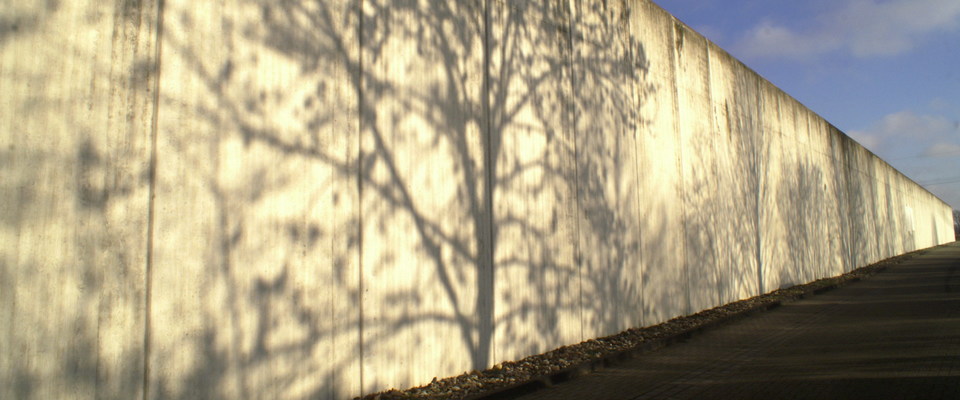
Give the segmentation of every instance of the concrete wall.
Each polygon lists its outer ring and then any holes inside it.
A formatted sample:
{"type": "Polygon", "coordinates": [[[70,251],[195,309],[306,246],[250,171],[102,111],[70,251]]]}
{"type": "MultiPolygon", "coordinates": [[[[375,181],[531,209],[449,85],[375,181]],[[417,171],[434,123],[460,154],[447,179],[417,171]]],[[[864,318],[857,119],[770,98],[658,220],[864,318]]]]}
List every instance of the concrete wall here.
{"type": "Polygon", "coordinates": [[[341,398],[394,387],[406,387],[696,311],[841,272],[895,255],[953,240],[949,207],[650,1],[569,2],[447,1],[118,1],[0,2],[0,165],[0,398],[73,398],[341,398]]]}

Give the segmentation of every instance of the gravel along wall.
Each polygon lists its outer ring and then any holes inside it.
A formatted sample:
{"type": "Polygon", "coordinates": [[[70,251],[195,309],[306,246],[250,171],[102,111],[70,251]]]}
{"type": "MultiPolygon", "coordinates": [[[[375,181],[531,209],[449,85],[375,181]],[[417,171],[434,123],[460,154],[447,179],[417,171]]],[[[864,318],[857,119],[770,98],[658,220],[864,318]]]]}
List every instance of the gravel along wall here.
{"type": "Polygon", "coordinates": [[[853,269],[881,259],[952,240],[951,208],[650,1],[395,1],[381,0],[196,2],[184,0],[78,1],[3,3],[0,24],[0,177],[0,398],[36,399],[339,398],[418,384],[696,311],[853,269]]]}

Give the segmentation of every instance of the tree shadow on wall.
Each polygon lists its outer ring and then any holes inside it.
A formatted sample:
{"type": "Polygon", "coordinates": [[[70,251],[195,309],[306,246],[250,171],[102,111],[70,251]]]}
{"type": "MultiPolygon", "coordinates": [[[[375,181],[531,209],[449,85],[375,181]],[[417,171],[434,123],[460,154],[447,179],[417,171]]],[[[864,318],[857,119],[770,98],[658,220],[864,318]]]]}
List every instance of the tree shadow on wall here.
{"type": "MultiPolygon", "coordinates": [[[[209,205],[207,222],[167,221],[172,238],[195,230],[196,224],[211,235],[199,257],[207,267],[196,280],[198,297],[168,300],[203,312],[203,327],[182,337],[158,337],[152,361],[171,366],[184,349],[194,349],[192,366],[185,375],[157,375],[155,398],[248,396],[329,398],[429,380],[431,371],[457,372],[488,367],[498,360],[582,340],[582,298],[615,302],[612,293],[636,292],[617,279],[626,268],[638,268],[638,221],[623,214],[636,206],[636,167],[629,158],[640,123],[637,104],[649,93],[643,47],[624,27],[629,16],[600,5],[580,7],[578,15],[603,14],[606,18],[578,18],[561,3],[402,1],[334,2],[248,1],[210,12],[217,20],[196,18],[201,8],[167,3],[164,54],[176,54],[185,69],[180,77],[188,89],[163,91],[162,112],[191,116],[198,124],[162,130],[160,168],[190,171],[179,184],[203,188],[186,197],[209,205]],[[612,124],[579,131],[573,115],[612,124]],[[614,238],[594,249],[580,248],[584,236],[614,238]],[[577,256],[592,251],[605,254],[582,270],[577,256]],[[197,30],[214,35],[215,42],[201,43],[197,30]]],[[[601,310],[590,323],[611,330],[619,314],[601,310]]],[[[172,182],[161,178],[157,191],[173,191],[172,182]]],[[[154,325],[173,321],[161,315],[154,325]]]]}
{"type": "Polygon", "coordinates": [[[729,55],[723,54],[720,59],[724,65],[724,79],[728,85],[722,93],[717,93],[718,100],[714,105],[715,121],[718,129],[715,150],[720,156],[715,172],[720,190],[717,197],[712,200],[717,222],[712,231],[721,247],[717,252],[717,261],[721,267],[717,276],[717,287],[718,305],[728,303],[763,293],[762,280],[763,273],[759,257],[760,215],[758,211],[760,196],[760,164],[762,156],[762,128],[757,104],[760,100],[758,77],[729,55]]]}
{"type": "Polygon", "coordinates": [[[644,46],[634,34],[636,5],[623,2],[576,2],[573,27],[573,121],[576,151],[576,194],[578,210],[578,239],[581,294],[580,299],[582,340],[608,335],[643,324],[643,282],[640,251],[642,235],[662,236],[664,232],[656,232],[641,226],[644,195],[640,186],[647,172],[640,169],[641,135],[648,134],[649,121],[640,113],[641,105],[656,91],[656,85],[649,81],[650,64],[644,46]]]}
{"type": "Polygon", "coordinates": [[[779,275],[779,287],[786,287],[811,281],[817,279],[815,270],[821,267],[822,260],[813,257],[812,250],[824,246],[824,241],[830,239],[824,235],[813,235],[821,222],[828,221],[823,214],[828,209],[823,198],[825,177],[820,168],[804,160],[783,164],[781,167],[787,178],[781,183],[778,208],[791,211],[782,214],[779,223],[786,228],[786,244],[791,268],[782,268],[779,275]]]}
{"type": "Polygon", "coordinates": [[[689,44],[680,54],[679,61],[686,80],[697,84],[702,92],[694,92],[691,96],[706,96],[708,103],[692,102],[690,113],[704,113],[699,124],[688,123],[682,128],[686,146],[683,150],[684,180],[683,198],[685,207],[684,234],[686,252],[687,314],[759,294],[763,272],[759,270],[759,252],[760,216],[758,211],[762,134],[758,103],[760,98],[758,77],[726,53],[715,50],[705,42],[698,45],[689,44]]]}
{"type": "Polygon", "coordinates": [[[5,58],[3,84],[13,93],[5,107],[18,121],[0,151],[0,161],[5,171],[0,188],[4,193],[15,193],[0,223],[19,238],[13,246],[18,255],[0,254],[0,279],[5,327],[4,344],[10,347],[2,362],[11,368],[0,373],[0,398],[6,394],[19,399],[78,397],[117,399],[137,397],[143,381],[144,260],[149,180],[148,135],[142,124],[150,119],[152,77],[136,67],[152,65],[153,49],[150,40],[143,37],[142,20],[156,15],[138,7],[98,7],[51,1],[5,5],[5,14],[0,19],[0,43],[11,57],[5,58]],[[74,34],[57,36],[62,25],[71,25],[74,34]],[[105,32],[113,34],[81,36],[75,32],[105,32]],[[113,54],[99,52],[105,48],[114,50],[113,54]]]}

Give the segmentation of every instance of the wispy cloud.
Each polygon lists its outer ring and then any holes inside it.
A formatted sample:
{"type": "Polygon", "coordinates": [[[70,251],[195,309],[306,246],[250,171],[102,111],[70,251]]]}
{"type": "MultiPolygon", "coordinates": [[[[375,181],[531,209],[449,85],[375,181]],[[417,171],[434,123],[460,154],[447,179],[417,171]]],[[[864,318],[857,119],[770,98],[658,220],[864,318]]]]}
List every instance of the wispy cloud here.
{"type": "Polygon", "coordinates": [[[901,111],[884,116],[880,121],[871,131],[887,137],[893,137],[895,136],[910,139],[921,139],[952,131],[956,129],[956,123],[944,116],[938,115],[923,115],[917,114],[911,111],[901,111]]]}
{"type": "Polygon", "coordinates": [[[923,115],[908,111],[900,111],[885,116],[866,130],[849,131],[849,135],[868,148],[883,153],[897,150],[910,151],[914,144],[923,143],[938,143],[923,150],[924,154],[931,152],[942,152],[946,149],[960,148],[960,123],[943,115],[923,115]]]}
{"type": "Polygon", "coordinates": [[[733,46],[749,57],[798,59],[840,51],[860,57],[895,55],[910,51],[925,39],[938,32],[950,32],[960,29],[960,1],[954,0],[844,0],[835,2],[835,8],[824,12],[810,21],[799,21],[793,25],[811,27],[804,29],[795,29],[783,23],[768,19],[761,22],[733,46]]]}
{"type": "Polygon", "coordinates": [[[849,132],[850,136],[889,162],[896,168],[919,183],[930,184],[926,187],[941,198],[956,207],[960,207],[960,182],[956,181],[956,171],[960,171],[960,124],[957,120],[960,115],[952,112],[925,114],[919,114],[912,111],[900,111],[885,116],[866,129],[849,132]]]}
{"type": "Polygon", "coordinates": [[[747,33],[748,34],[734,46],[740,49],[742,54],[754,57],[764,57],[802,58],[834,50],[843,45],[836,37],[820,32],[797,33],[770,20],[764,20],[757,26],[747,33]]]}

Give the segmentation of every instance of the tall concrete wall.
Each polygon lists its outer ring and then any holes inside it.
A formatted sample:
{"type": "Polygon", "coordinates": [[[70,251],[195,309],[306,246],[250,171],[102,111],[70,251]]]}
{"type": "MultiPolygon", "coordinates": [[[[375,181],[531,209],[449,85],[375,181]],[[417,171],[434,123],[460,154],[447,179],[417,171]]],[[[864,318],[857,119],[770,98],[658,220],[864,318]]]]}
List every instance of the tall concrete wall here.
{"type": "Polygon", "coordinates": [[[394,387],[406,387],[669,318],[852,269],[884,258],[952,240],[950,208],[717,47],[649,1],[592,2],[418,1],[261,2],[103,1],[0,3],[0,127],[0,219],[0,398],[341,398],[394,387]]]}

